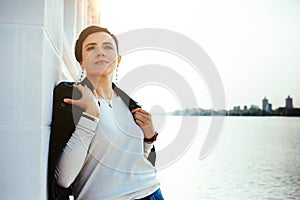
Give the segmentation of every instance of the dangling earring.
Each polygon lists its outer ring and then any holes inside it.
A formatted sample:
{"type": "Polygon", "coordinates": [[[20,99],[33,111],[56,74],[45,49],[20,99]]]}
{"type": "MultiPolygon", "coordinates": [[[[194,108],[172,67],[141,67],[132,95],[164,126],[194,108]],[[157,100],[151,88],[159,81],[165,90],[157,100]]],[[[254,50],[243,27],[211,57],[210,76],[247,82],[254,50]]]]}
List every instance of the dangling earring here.
{"type": "Polygon", "coordinates": [[[115,84],[118,84],[118,67],[116,68],[115,79],[115,84]]]}
{"type": "Polygon", "coordinates": [[[78,80],[78,82],[81,82],[83,80],[85,73],[85,68],[83,67],[82,66],[80,76],[78,80]]]}

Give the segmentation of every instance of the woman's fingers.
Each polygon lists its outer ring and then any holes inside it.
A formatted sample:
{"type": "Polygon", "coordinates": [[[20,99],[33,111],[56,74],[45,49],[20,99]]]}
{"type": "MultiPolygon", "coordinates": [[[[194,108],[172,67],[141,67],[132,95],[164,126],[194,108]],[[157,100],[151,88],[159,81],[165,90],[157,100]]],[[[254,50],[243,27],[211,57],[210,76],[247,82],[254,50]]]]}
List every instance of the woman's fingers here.
{"type": "Polygon", "coordinates": [[[140,120],[137,119],[135,120],[136,122],[139,126],[143,126],[145,124],[140,120]]]}
{"type": "Polygon", "coordinates": [[[68,98],[66,98],[63,100],[65,102],[63,103],[72,104],[72,99],[68,98]]]}
{"type": "Polygon", "coordinates": [[[145,138],[152,138],[154,133],[155,133],[151,117],[151,114],[141,108],[139,108],[132,110],[132,111],[136,124],[138,125],[142,128],[144,135],[145,138]]]}
{"type": "Polygon", "coordinates": [[[137,119],[142,121],[146,121],[147,120],[147,116],[146,116],[143,114],[139,113],[135,113],[134,115],[136,120],[137,119]]]}
{"type": "Polygon", "coordinates": [[[82,95],[82,97],[81,98],[77,100],[69,98],[65,98],[64,101],[65,103],[75,105],[80,107],[84,109],[91,105],[88,105],[94,102],[93,101],[95,97],[92,91],[85,85],[83,86],[79,84],[78,85],[74,84],[73,87],[79,90],[82,95]]]}
{"type": "Polygon", "coordinates": [[[132,110],[132,112],[134,115],[138,115],[147,116],[151,117],[151,114],[144,110],[140,108],[139,108],[132,110]]]}
{"type": "Polygon", "coordinates": [[[80,90],[81,91],[85,86],[86,88],[86,85],[82,86],[81,84],[73,84],[73,88],[74,87],[80,90]]]}
{"type": "Polygon", "coordinates": [[[68,98],[65,98],[63,101],[68,104],[76,105],[77,106],[81,107],[81,105],[80,100],[76,100],[68,98]]]}
{"type": "Polygon", "coordinates": [[[97,100],[95,96],[91,90],[85,85],[86,86],[83,86],[79,84],[80,85],[72,85],[81,92],[82,96],[81,98],[77,100],[69,98],[65,98],[64,101],[66,103],[70,104],[75,105],[82,108],[86,112],[89,114],[96,116],[94,117],[99,117],[100,113],[100,112],[97,100]]]}
{"type": "Polygon", "coordinates": [[[140,108],[133,110],[132,112],[134,115],[135,120],[138,125],[142,126],[146,126],[152,124],[151,115],[151,114],[140,108]]]}
{"type": "Polygon", "coordinates": [[[138,112],[146,114],[151,114],[141,108],[137,108],[133,110],[130,112],[134,113],[138,112]]]}
{"type": "Polygon", "coordinates": [[[147,116],[148,115],[143,112],[142,113],[142,109],[138,109],[140,110],[136,110],[132,112],[136,118],[141,119],[145,119],[147,116]]]}
{"type": "MultiPolygon", "coordinates": [[[[65,98],[63,101],[68,104],[71,104],[78,105],[78,102],[77,101],[70,98],[65,98]]],[[[79,84],[80,85],[73,84],[73,87],[76,88],[82,93],[82,91],[83,87],[79,84]]]]}

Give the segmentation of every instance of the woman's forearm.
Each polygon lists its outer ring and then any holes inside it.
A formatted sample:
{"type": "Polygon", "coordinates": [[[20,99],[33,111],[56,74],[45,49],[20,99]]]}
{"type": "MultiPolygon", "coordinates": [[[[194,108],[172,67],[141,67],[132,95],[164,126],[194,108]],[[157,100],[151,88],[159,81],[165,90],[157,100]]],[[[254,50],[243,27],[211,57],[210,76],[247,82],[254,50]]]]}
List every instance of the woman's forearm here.
{"type": "Polygon", "coordinates": [[[74,181],[79,173],[81,169],[84,164],[88,151],[89,146],[95,133],[96,127],[97,127],[98,119],[96,118],[91,118],[88,116],[82,115],[76,127],[75,131],[64,148],[56,166],[55,172],[55,176],[58,184],[63,187],[68,188],[74,181]]]}

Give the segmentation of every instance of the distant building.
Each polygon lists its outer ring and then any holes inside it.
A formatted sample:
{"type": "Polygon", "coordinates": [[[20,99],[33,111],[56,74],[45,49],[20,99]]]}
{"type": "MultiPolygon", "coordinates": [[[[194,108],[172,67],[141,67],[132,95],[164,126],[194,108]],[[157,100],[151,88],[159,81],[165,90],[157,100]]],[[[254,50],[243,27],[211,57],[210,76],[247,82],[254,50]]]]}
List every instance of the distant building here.
{"type": "Polygon", "coordinates": [[[260,108],[256,105],[252,105],[251,104],[250,109],[254,110],[258,110],[260,108]]]}
{"type": "Polygon", "coordinates": [[[244,111],[247,111],[248,109],[246,105],[244,107],[244,111]]]}
{"type": "Polygon", "coordinates": [[[265,96],[264,99],[262,101],[262,110],[264,111],[268,111],[268,106],[269,102],[268,104],[268,98],[267,100],[265,96]]]}
{"type": "Polygon", "coordinates": [[[240,111],[240,109],[241,111],[240,106],[234,106],[233,109],[233,111],[240,111]]]}
{"type": "Polygon", "coordinates": [[[267,111],[266,109],[267,112],[272,112],[272,104],[269,103],[267,107],[267,111]]]}
{"type": "Polygon", "coordinates": [[[286,109],[293,109],[293,100],[289,95],[286,99],[286,109]]]}

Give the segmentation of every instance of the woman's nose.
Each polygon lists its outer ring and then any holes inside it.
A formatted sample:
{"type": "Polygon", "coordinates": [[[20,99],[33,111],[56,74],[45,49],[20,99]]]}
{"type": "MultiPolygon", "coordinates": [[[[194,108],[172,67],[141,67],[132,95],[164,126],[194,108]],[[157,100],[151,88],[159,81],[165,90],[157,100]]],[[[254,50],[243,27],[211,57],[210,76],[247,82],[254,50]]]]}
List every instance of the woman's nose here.
{"type": "Polygon", "coordinates": [[[105,56],[104,51],[102,47],[98,47],[97,50],[97,55],[98,57],[103,56],[105,56]]]}

